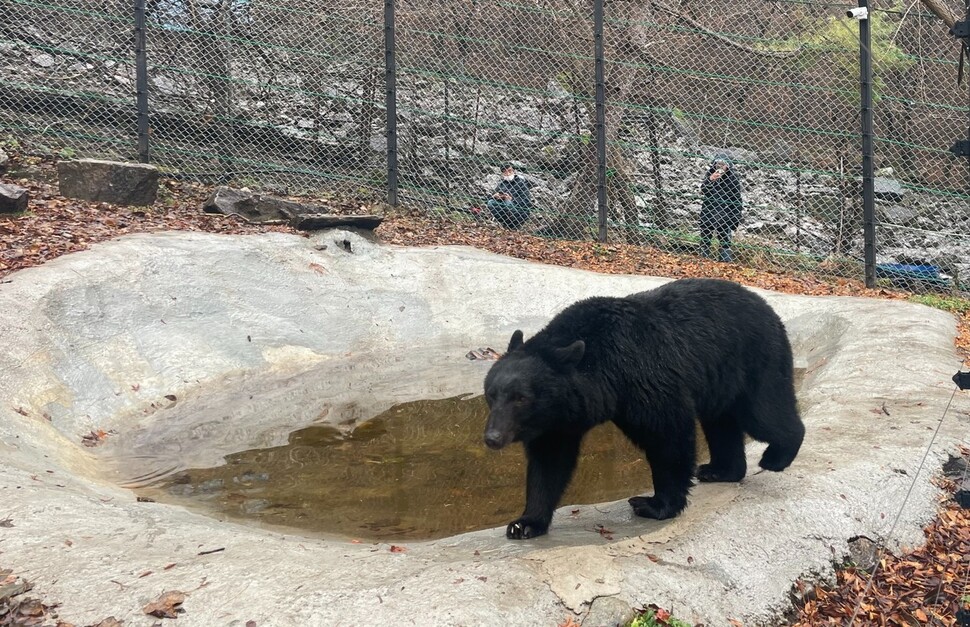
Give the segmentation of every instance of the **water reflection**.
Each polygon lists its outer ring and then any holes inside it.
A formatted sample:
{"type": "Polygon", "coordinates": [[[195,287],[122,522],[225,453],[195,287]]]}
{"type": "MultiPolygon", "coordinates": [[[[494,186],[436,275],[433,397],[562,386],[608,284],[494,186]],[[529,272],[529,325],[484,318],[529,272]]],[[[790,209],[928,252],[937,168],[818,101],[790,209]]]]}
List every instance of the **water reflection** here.
{"type": "MultiPolygon", "coordinates": [[[[330,426],[314,426],[292,433],[286,446],[246,451],[228,456],[223,467],[182,471],[140,491],[161,500],[205,508],[232,518],[241,518],[317,532],[337,533],[364,539],[428,539],[502,525],[521,513],[524,502],[524,455],[519,445],[497,452],[488,450],[481,441],[487,410],[483,397],[408,402],[395,406],[347,434],[330,426]]],[[[611,423],[591,431],[584,443],[576,474],[562,503],[596,503],[624,498],[650,489],[649,469],[642,456],[611,423]]]]}

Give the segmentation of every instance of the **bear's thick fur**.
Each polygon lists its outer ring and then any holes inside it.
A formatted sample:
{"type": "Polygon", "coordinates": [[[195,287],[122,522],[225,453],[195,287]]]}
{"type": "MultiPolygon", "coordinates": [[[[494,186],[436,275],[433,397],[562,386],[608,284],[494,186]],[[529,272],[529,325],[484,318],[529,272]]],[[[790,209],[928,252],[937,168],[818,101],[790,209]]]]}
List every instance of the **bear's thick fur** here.
{"type": "Polygon", "coordinates": [[[733,282],[710,279],[686,279],[622,298],[596,297],[577,302],[555,316],[545,328],[524,343],[522,331],[514,332],[506,354],[493,365],[485,379],[485,392],[490,411],[484,438],[487,445],[496,450],[514,441],[523,441],[528,462],[526,506],[522,516],[508,525],[507,536],[513,540],[546,534],[553,513],[573,473],[584,433],[610,419],[644,452],[653,472],[654,496],[633,496],[629,501],[636,515],[660,520],[678,515],[685,507],[695,471],[695,419],[699,419],[710,448],[711,462],[696,469],[699,481],[740,481],[746,474],[744,435],[769,444],[760,461],[761,468],[779,472],[791,464],[801,445],[805,431],[796,407],[792,352],[783,323],[763,298],[733,282]]]}

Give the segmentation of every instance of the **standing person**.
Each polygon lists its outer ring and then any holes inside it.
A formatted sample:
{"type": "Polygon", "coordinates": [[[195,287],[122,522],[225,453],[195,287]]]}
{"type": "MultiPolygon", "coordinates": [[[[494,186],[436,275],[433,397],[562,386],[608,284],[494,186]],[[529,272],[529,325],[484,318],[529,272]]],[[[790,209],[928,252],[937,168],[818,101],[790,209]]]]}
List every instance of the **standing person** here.
{"type": "Polygon", "coordinates": [[[701,253],[704,257],[711,258],[711,250],[712,236],[716,235],[719,246],[719,260],[723,262],[731,262],[733,258],[730,246],[732,233],[741,223],[742,207],[741,182],[735,171],[729,158],[725,155],[716,155],[700,187],[703,197],[700,219],[701,253]]]}
{"type": "Polygon", "coordinates": [[[532,205],[528,182],[522,177],[516,173],[514,167],[510,164],[503,164],[502,169],[502,179],[497,186],[487,204],[488,209],[497,222],[507,229],[516,230],[528,219],[531,211],[532,205]]]}

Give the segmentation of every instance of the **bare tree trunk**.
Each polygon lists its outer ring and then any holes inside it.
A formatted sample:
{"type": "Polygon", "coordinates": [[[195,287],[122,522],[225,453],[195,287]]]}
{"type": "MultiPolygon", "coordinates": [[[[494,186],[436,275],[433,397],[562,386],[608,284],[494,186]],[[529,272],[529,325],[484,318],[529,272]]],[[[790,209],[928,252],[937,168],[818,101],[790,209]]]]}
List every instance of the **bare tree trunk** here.
{"type": "Polygon", "coordinates": [[[222,178],[227,181],[233,179],[235,175],[231,157],[236,154],[234,147],[234,135],[232,125],[232,90],[230,82],[230,61],[228,51],[229,47],[225,39],[229,35],[230,27],[229,4],[228,0],[221,0],[215,8],[216,12],[209,20],[203,18],[196,3],[190,0],[185,3],[192,28],[197,34],[195,38],[195,60],[204,78],[202,82],[210,100],[207,118],[213,135],[214,151],[222,167],[222,178]]]}
{"type": "MultiPolygon", "coordinates": [[[[608,195],[611,217],[625,225],[630,214],[636,219],[637,210],[630,186],[632,178],[629,174],[630,169],[617,141],[624,110],[618,103],[627,102],[639,76],[639,68],[633,61],[642,58],[647,44],[647,29],[642,25],[650,22],[651,11],[649,5],[635,0],[610,2],[610,23],[626,25],[614,26],[606,35],[606,100],[607,166],[610,173],[608,195]]],[[[554,234],[571,239],[591,239],[597,236],[595,201],[597,185],[597,165],[596,144],[591,137],[589,142],[579,142],[577,146],[577,177],[570,196],[561,214],[549,228],[554,234]]],[[[591,67],[585,71],[578,66],[574,72],[578,75],[591,74],[591,67]]]]}
{"type": "Polygon", "coordinates": [[[659,147],[659,126],[657,115],[652,112],[648,115],[647,124],[648,137],[650,144],[650,152],[651,172],[654,191],[654,199],[653,206],[654,212],[653,221],[657,229],[662,230],[668,229],[670,225],[670,217],[663,187],[663,180],[659,147]]]}
{"type": "Polygon", "coordinates": [[[956,22],[956,18],[954,15],[942,0],[921,0],[924,5],[933,13],[945,23],[948,28],[952,29],[956,22]]]}
{"type": "Polygon", "coordinates": [[[360,122],[358,125],[358,148],[361,154],[365,154],[368,149],[374,122],[376,115],[376,107],[375,100],[377,96],[377,69],[371,68],[366,73],[363,91],[363,101],[360,105],[360,122]]]}
{"type": "Polygon", "coordinates": [[[834,254],[847,254],[849,247],[845,242],[847,226],[847,220],[846,216],[848,200],[848,195],[846,191],[848,184],[845,178],[845,160],[844,156],[840,155],[839,160],[839,169],[840,177],[838,189],[839,189],[840,210],[837,224],[833,250],[834,254]]]}
{"type": "Polygon", "coordinates": [[[801,169],[797,168],[795,171],[796,180],[795,217],[796,224],[795,237],[795,243],[796,253],[801,253],[801,233],[802,211],[803,201],[801,185],[802,180],[801,169]]]}

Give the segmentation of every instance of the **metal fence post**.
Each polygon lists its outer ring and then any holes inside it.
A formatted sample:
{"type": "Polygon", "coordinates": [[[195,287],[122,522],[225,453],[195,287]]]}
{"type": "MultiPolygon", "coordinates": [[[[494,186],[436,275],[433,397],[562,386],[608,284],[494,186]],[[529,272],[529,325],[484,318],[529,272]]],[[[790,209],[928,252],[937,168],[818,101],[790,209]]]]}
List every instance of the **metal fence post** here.
{"type": "Polygon", "coordinates": [[[608,209],[606,147],[605,91],[604,46],[603,36],[604,30],[604,8],[605,0],[594,0],[594,47],[595,69],[595,119],[597,166],[598,241],[605,243],[607,239],[607,223],[608,209]]]}
{"type": "Polygon", "coordinates": [[[385,0],[384,14],[385,50],[385,84],[387,164],[387,203],[392,206],[398,206],[398,167],[396,97],[395,23],[395,0],[385,0]]]}
{"type": "Polygon", "coordinates": [[[146,0],[134,0],[135,69],[136,73],[136,97],[137,119],[138,153],[139,160],[144,163],[150,163],[150,131],[149,108],[148,79],[146,41],[146,0]]]}
{"type": "MultiPolygon", "coordinates": [[[[871,39],[870,19],[868,15],[859,20],[860,54],[861,125],[862,135],[862,190],[865,280],[866,287],[875,288],[875,225],[874,192],[873,138],[871,39]]],[[[859,8],[868,10],[868,0],[859,0],[859,8]]]]}

